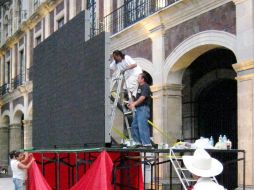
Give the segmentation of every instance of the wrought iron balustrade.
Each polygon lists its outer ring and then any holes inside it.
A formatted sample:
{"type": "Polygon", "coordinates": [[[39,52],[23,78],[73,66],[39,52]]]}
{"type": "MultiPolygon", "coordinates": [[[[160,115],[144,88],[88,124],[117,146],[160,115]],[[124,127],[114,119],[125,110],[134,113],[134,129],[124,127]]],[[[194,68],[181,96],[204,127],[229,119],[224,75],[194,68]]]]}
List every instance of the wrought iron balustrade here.
{"type": "Polygon", "coordinates": [[[19,75],[18,75],[14,78],[12,82],[14,90],[15,89],[17,88],[17,87],[22,85],[23,83],[24,85],[25,79],[25,74],[21,74],[19,75]]]}
{"type": "MultiPolygon", "coordinates": [[[[110,32],[111,34],[115,34],[141,20],[156,12],[161,10],[166,7],[171,5],[180,0],[126,0],[124,4],[120,7],[108,15],[104,17],[103,23],[103,27],[102,28],[102,23],[97,23],[97,33],[103,31],[110,32]]],[[[96,33],[96,31],[93,32],[96,33]]]]}
{"type": "Polygon", "coordinates": [[[0,91],[2,96],[8,93],[9,93],[9,92],[11,88],[11,84],[6,83],[4,84],[0,87],[0,91]]]}

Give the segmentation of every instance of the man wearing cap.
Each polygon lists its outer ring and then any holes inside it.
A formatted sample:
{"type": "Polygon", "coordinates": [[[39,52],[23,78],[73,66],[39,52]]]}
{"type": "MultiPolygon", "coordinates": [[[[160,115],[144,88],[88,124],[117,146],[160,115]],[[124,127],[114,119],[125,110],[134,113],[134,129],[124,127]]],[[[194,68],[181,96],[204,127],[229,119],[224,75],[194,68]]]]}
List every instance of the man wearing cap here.
{"type": "Polygon", "coordinates": [[[223,170],[223,165],[216,159],[211,157],[204,149],[199,148],[194,152],[193,156],[183,156],[183,161],[186,168],[193,174],[194,178],[198,179],[196,184],[195,184],[193,189],[196,190],[224,190],[224,187],[213,181],[211,177],[213,177],[219,175],[223,170]]]}
{"type": "Polygon", "coordinates": [[[134,110],[135,108],[135,114],[132,122],[131,129],[133,140],[134,140],[136,145],[140,146],[141,145],[145,147],[152,147],[150,139],[150,130],[148,124],[148,120],[150,116],[151,95],[151,91],[149,86],[146,81],[146,76],[144,73],[140,73],[138,77],[138,81],[139,85],[135,99],[136,100],[132,102],[128,105],[129,109],[134,110]]]}

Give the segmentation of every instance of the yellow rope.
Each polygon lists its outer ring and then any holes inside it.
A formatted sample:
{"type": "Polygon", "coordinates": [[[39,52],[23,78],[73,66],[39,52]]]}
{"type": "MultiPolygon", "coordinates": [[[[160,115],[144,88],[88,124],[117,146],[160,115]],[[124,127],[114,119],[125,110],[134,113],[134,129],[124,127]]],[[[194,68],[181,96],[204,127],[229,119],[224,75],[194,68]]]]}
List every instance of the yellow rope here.
{"type": "Polygon", "coordinates": [[[128,140],[128,139],[121,131],[114,127],[112,128],[115,133],[123,139],[128,140]]]}
{"type": "Polygon", "coordinates": [[[168,141],[169,143],[171,139],[169,138],[167,134],[162,131],[159,127],[155,125],[152,121],[148,120],[148,123],[154,128],[161,133],[161,135],[167,139],[168,141]]]}

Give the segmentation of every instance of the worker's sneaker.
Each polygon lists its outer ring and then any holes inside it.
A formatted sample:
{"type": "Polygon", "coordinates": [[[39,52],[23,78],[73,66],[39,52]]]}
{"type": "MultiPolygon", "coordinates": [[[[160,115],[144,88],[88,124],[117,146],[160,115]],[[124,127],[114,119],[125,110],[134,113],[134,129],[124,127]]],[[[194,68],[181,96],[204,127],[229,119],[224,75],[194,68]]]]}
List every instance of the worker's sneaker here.
{"type": "Polygon", "coordinates": [[[138,142],[134,142],[134,147],[137,148],[142,147],[142,144],[138,142]]]}
{"type": "Polygon", "coordinates": [[[144,144],[143,147],[148,148],[153,148],[152,144],[144,144]]]}

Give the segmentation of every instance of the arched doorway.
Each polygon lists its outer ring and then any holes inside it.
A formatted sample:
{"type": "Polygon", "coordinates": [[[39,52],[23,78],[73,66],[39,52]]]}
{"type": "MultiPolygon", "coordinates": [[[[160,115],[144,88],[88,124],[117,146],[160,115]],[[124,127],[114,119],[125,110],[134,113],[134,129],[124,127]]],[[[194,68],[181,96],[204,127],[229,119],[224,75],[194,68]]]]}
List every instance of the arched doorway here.
{"type": "Polygon", "coordinates": [[[12,127],[10,134],[11,136],[10,138],[12,143],[10,143],[13,148],[15,148],[12,150],[19,149],[23,149],[24,147],[24,123],[23,125],[24,116],[23,112],[21,110],[17,110],[14,115],[12,127]]]}
{"type": "MultiPolygon", "coordinates": [[[[237,148],[237,83],[235,79],[236,74],[232,67],[232,64],[236,63],[236,58],[233,52],[227,49],[221,48],[216,48],[206,52],[193,61],[189,67],[185,71],[182,79],[182,83],[184,87],[182,93],[183,94],[182,103],[183,138],[194,140],[202,136],[208,138],[212,135],[216,144],[218,140],[219,135],[225,135],[230,138],[233,144],[233,148],[237,148]]],[[[225,166],[223,175],[228,177],[224,179],[222,175],[217,178],[223,185],[229,189],[235,189],[237,186],[237,163],[225,166]]],[[[229,158],[227,154],[223,155],[219,154],[214,154],[214,156],[223,162],[237,158],[233,156],[229,158]]]]}
{"type": "MultiPolygon", "coordinates": [[[[225,134],[233,142],[233,148],[237,148],[237,106],[236,101],[237,97],[236,80],[225,79],[223,80],[218,80],[205,88],[201,93],[198,98],[197,102],[198,108],[197,112],[198,116],[198,136],[206,136],[210,135],[214,137],[218,137],[225,134]]],[[[216,142],[219,139],[215,139],[216,142]]]]}
{"type": "Polygon", "coordinates": [[[236,144],[237,140],[237,84],[235,80],[236,74],[232,68],[232,64],[236,63],[236,59],[233,53],[229,50],[221,48],[217,48],[204,53],[195,60],[192,63],[186,70],[183,76],[182,82],[184,86],[182,103],[183,123],[183,137],[189,139],[199,138],[201,136],[208,137],[213,136],[216,142],[220,134],[229,136],[233,142],[234,148],[237,148],[236,144]]]}

